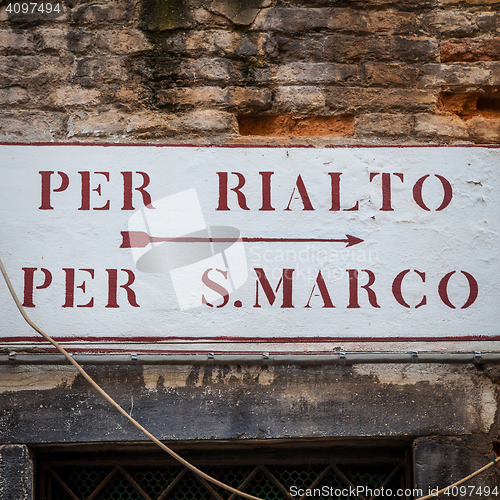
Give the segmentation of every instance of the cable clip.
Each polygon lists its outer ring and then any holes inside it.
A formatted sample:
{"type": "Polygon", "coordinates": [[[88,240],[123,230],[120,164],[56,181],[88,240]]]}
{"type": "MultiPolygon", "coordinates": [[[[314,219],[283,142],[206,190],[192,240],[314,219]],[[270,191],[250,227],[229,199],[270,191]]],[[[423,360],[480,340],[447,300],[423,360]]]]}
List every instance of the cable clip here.
{"type": "Polygon", "coordinates": [[[11,361],[15,361],[16,359],[16,352],[12,351],[11,350],[8,354],[8,359],[11,361]]]}
{"type": "Polygon", "coordinates": [[[414,363],[418,363],[418,353],[417,351],[413,351],[412,353],[411,351],[411,361],[414,363]]]}
{"type": "Polygon", "coordinates": [[[474,354],[474,363],[481,363],[482,361],[482,355],[481,351],[475,351],[474,354]]]}
{"type": "Polygon", "coordinates": [[[138,355],[136,354],[131,354],[130,356],[132,361],[138,361],[138,355]]]}
{"type": "Polygon", "coordinates": [[[345,365],[346,363],[346,353],[344,352],[339,352],[339,360],[342,365],[345,365]]]}
{"type": "Polygon", "coordinates": [[[269,359],[269,354],[268,352],[264,352],[262,355],[263,359],[267,359],[265,360],[269,359]]]}
{"type": "Polygon", "coordinates": [[[215,354],[213,353],[208,353],[207,359],[208,358],[209,360],[213,360],[215,356],[215,354]]]}

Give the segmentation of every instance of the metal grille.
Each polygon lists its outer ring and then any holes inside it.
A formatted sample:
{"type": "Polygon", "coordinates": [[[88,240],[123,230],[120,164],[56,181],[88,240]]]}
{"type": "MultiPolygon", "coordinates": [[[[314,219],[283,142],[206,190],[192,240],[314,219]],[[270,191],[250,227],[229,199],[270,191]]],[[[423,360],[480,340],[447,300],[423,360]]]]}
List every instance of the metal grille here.
{"type": "MultiPolygon", "coordinates": [[[[362,463],[364,459],[343,461],[307,460],[307,454],[300,450],[298,453],[306,458],[302,463],[276,463],[275,459],[267,463],[208,466],[202,465],[204,471],[226,484],[245,492],[266,500],[306,500],[310,498],[317,500],[368,500],[375,495],[350,495],[348,489],[360,486],[374,490],[382,488],[392,490],[392,495],[383,495],[384,499],[410,499],[397,494],[397,490],[408,488],[410,484],[408,455],[399,459],[393,458],[362,463]],[[305,493],[291,497],[288,493],[293,488],[297,490],[316,489],[313,497],[305,493]]],[[[184,467],[175,465],[146,464],[143,460],[134,462],[130,460],[105,464],[86,464],[79,461],[72,464],[66,460],[41,460],[39,469],[38,500],[235,500],[241,498],[203,480],[184,467]]]]}

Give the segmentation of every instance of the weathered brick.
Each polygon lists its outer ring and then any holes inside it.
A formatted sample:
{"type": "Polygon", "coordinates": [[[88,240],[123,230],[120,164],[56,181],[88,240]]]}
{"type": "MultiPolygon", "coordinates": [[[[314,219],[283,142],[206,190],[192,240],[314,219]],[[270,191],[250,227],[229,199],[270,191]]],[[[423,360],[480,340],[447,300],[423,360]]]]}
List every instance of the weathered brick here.
{"type": "Polygon", "coordinates": [[[423,90],[411,89],[391,89],[369,88],[353,88],[331,88],[327,94],[326,103],[328,109],[337,112],[357,113],[363,112],[412,111],[416,111],[433,110],[438,96],[433,92],[428,92],[423,90]]]}
{"type": "Polygon", "coordinates": [[[270,82],[284,84],[323,84],[346,83],[355,83],[359,78],[359,67],[354,65],[327,63],[293,62],[285,65],[276,65],[269,68],[259,69],[255,69],[255,78],[257,83],[265,83],[270,82]]]}
{"type": "Polygon", "coordinates": [[[422,31],[428,35],[470,35],[475,30],[463,12],[447,11],[434,11],[423,16],[422,23],[420,27],[422,31]]]}
{"type": "Polygon", "coordinates": [[[159,90],[156,95],[158,106],[175,109],[202,108],[209,108],[232,109],[239,112],[258,111],[268,109],[271,105],[272,96],[270,91],[266,89],[253,88],[247,87],[229,87],[225,88],[213,87],[183,87],[161,90],[159,90]]]}
{"type": "Polygon", "coordinates": [[[41,29],[36,33],[37,49],[41,51],[60,51],[67,50],[76,53],[87,53],[92,51],[96,38],[95,34],[91,32],[80,30],[68,29],[41,29]]]}
{"type": "Polygon", "coordinates": [[[415,116],[403,114],[376,113],[374,114],[364,114],[356,117],[355,127],[356,135],[362,137],[408,137],[412,134],[414,126],[415,116]]]}
{"type": "Polygon", "coordinates": [[[474,23],[483,34],[489,32],[500,33],[500,12],[481,12],[476,14],[473,18],[474,23]]]}
{"type": "Polygon", "coordinates": [[[0,56],[0,86],[4,86],[20,85],[24,87],[31,85],[38,86],[53,82],[59,82],[66,79],[69,75],[70,69],[61,62],[59,58],[50,56],[46,56],[42,58],[34,56],[18,56],[6,57],[0,56]]]}
{"type": "Polygon", "coordinates": [[[110,2],[105,4],[85,4],[77,6],[71,13],[71,19],[74,24],[84,25],[93,24],[97,25],[110,24],[116,25],[118,23],[125,22],[128,18],[128,13],[125,6],[116,4],[110,2]]]}
{"type": "Polygon", "coordinates": [[[235,134],[239,131],[235,116],[231,113],[221,111],[209,110],[198,110],[172,119],[171,125],[177,133],[189,135],[194,134],[199,134],[207,136],[221,134],[235,134]]]}
{"type": "Polygon", "coordinates": [[[0,105],[8,105],[23,104],[29,102],[29,95],[26,89],[21,87],[15,86],[0,89],[0,105]]]}
{"type": "Polygon", "coordinates": [[[391,85],[408,87],[414,85],[420,72],[419,68],[415,66],[409,66],[401,64],[383,64],[385,63],[373,64],[368,63],[364,65],[364,80],[368,86],[387,86],[391,85]]]}
{"type": "Polygon", "coordinates": [[[28,142],[40,142],[49,141],[61,136],[65,130],[65,117],[62,113],[31,111],[20,111],[0,111],[0,140],[5,141],[13,141],[20,140],[28,142]]]}
{"type": "Polygon", "coordinates": [[[269,136],[310,137],[321,136],[326,137],[349,136],[354,133],[354,118],[351,116],[319,116],[265,115],[258,116],[244,115],[239,115],[238,120],[240,134],[244,136],[269,136]]]}
{"type": "Polygon", "coordinates": [[[466,62],[489,61],[500,61],[500,38],[495,38],[491,39],[475,39],[471,40],[463,39],[455,39],[440,43],[441,62],[445,63],[450,62],[466,62]]]}
{"type": "Polygon", "coordinates": [[[262,11],[256,19],[253,27],[259,30],[285,32],[287,33],[300,32],[304,32],[321,29],[330,29],[338,31],[345,30],[352,32],[361,31],[367,31],[367,21],[364,14],[351,9],[343,8],[336,9],[306,8],[275,8],[262,11]]]}
{"type": "Polygon", "coordinates": [[[428,62],[437,61],[439,56],[437,39],[424,37],[380,36],[325,35],[314,34],[299,39],[280,36],[275,36],[279,47],[280,57],[287,62],[293,60],[325,61],[332,62],[351,62],[377,60],[382,61],[428,62]]]}
{"type": "Polygon", "coordinates": [[[418,114],[415,118],[415,131],[418,138],[429,140],[443,140],[447,141],[452,140],[464,140],[468,138],[468,131],[464,121],[455,115],[448,114],[446,115],[422,114],[418,114]]]}
{"type": "Polygon", "coordinates": [[[377,11],[370,11],[365,14],[367,25],[367,32],[380,33],[403,34],[407,35],[411,34],[416,30],[417,24],[417,18],[416,14],[405,12],[377,11]]]}
{"type": "Polygon", "coordinates": [[[500,113],[499,116],[495,118],[488,118],[477,116],[472,118],[466,122],[471,139],[475,142],[485,144],[500,144],[500,113]]]}
{"type": "Polygon", "coordinates": [[[97,105],[99,102],[100,91],[96,89],[83,88],[72,85],[74,86],[67,86],[59,88],[50,94],[47,100],[53,105],[60,107],[65,107],[87,105],[97,105]]]}
{"type": "Polygon", "coordinates": [[[273,110],[278,113],[299,113],[308,114],[325,111],[325,96],[324,91],[320,88],[308,86],[295,86],[293,87],[281,87],[277,89],[274,94],[273,105],[273,110]]]}
{"type": "Polygon", "coordinates": [[[2,29],[0,32],[0,54],[12,54],[21,53],[34,50],[34,47],[31,34],[25,30],[10,30],[2,29]]]}
{"type": "Polygon", "coordinates": [[[179,109],[198,107],[228,107],[228,90],[217,87],[198,87],[194,88],[188,87],[178,87],[170,89],[162,89],[156,92],[156,97],[158,106],[179,109]]]}
{"type": "Polygon", "coordinates": [[[486,66],[480,66],[456,64],[452,65],[436,64],[428,64],[420,67],[421,75],[418,82],[419,86],[426,88],[440,88],[444,86],[447,88],[460,88],[472,86],[479,86],[487,84],[491,79],[491,70],[486,66]]]}
{"type": "Polygon", "coordinates": [[[159,113],[144,111],[138,113],[130,114],[115,110],[111,110],[103,112],[78,112],[70,117],[68,123],[68,137],[116,137],[126,136],[137,133],[151,132],[157,134],[166,134],[171,131],[170,123],[172,116],[159,113]]]}
{"type": "Polygon", "coordinates": [[[116,81],[124,81],[128,79],[128,75],[125,67],[125,63],[124,59],[116,57],[91,57],[79,59],[75,62],[72,75],[74,80],[83,86],[90,87],[105,83],[110,83],[116,81]]]}
{"type": "Polygon", "coordinates": [[[114,30],[112,31],[102,31],[97,34],[97,47],[108,51],[112,53],[132,56],[141,52],[150,50],[154,47],[148,40],[144,33],[138,30],[114,30]]]}
{"type": "Polygon", "coordinates": [[[214,14],[203,8],[194,8],[193,11],[193,16],[195,21],[198,25],[202,25],[209,28],[221,28],[219,27],[227,28],[232,26],[232,23],[225,17],[220,15],[214,14]]]}

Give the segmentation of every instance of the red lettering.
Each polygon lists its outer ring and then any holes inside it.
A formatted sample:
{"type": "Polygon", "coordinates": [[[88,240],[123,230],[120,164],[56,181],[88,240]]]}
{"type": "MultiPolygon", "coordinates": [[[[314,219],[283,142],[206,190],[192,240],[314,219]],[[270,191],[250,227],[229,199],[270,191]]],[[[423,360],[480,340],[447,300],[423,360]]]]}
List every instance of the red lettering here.
{"type": "MultiPolygon", "coordinates": [[[[332,205],[330,211],[341,211],[340,204],[340,176],[343,174],[339,172],[329,172],[328,174],[331,178],[331,193],[332,205]]],[[[359,208],[359,202],[357,201],[355,205],[349,209],[345,209],[342,211],[357,211],[359,208]]]]}
{"type": "MultiPolygon", "coordinates": [[[[443,200],[440,206],[435,211],[440,211],[447,207],[450,203],[453,196],[453,192],[451,184],[447,179],[442,176],[435,174],[435,176],[440,180],[443,187],[443,200]]],[[[424,203],[422,194],[423,182],[431,175],[427,174],[419,179],[415,184],[413,188],[413,197],[418,206],[424,210],[430,211],[430,208],[424,203]]]]}
{"type": "Polygon", "coordinates": [[[289,202],[285,211],[291,211],[290,206],[296,189],[297,189],[301,198],[303,205],[303,211],[312,211],[314,210],[304,183],[300,174],[297,178],[296,185],[292,192],[289,202]]]}
{"type": "MultiPolygon", "coordinates": [[[[391,187],[391,173],[382,173],[382,207],[379,209],[382,211],[394,211],[391,204],[392,192],[391,187]]],[[[392,175],[394,175],[404,182],[404,177],[402,173],[393,173],[392,175]]],[[[380,173],[370,173],[370,183],[376,176],[380,173]]]]}
{"type": "MultiPolygon", "coordinates": [[[[63,268],[66,274],[65,287],[65,302],[61,307],[74,307],[74,298],[75,288],[81,289],[84,294],[86,287],[85,281],[82,281],[82,284],[75,287],[75,269],[71,268],[63,268]]],[[[93,307],[94,303],[94,298],[92,297],[88,303],[81,305],[77,305],[77,307],[93,307]]],[[[92,279],[94,279],[94,269],[79,269],[80,271],[84,271],[89,273],[92,279]]]]}
{"type": "MultiPolygon", "coordinates": [[[[404,278],[410,271],[410,269],[407,269],[398,274],[394,280],[392,286],[392,292],[397,302],[405,307],[410,308],[410,306],[404,299],[402,293],[402,282],[404,278]]],[[[424,295],[420,303],[414,307],[415,309],[419,308],[427,303],[427,299],[425,295],[424,295]]],[[[421,278],[425,284],[425,272],[421,272],[417,270],[413,271],[418,274],[421,278]]]]}
{"type": "MultiPolygon", "coordinates": [[[[78,210],[90,210],[91,200],[91,191],[96,193],[101,197],[101,183],[95,188],[91,190],[91,186],[90,171],[78,171],[82,178],[82,185],[81,198],[82,196],[81,206],[78,210]]],[[[103,206],[99,207],[94,207],[93,210],[109,210],[110,206],[110,201],[108,200],[103,206]]],[[[104,176],[109,183],[109,172],[94,172],[95,175],[99,174],[104,176]]]]}
{"type": "MultiPolygon", "coordinates": [[[[461,308],[464,309],[470,307],[474,303],[477,298],[478,294],[478,284],[476,280],[469,272],[461,271],[467,279],[469,287],[469,296],[466,302],[461,308]]],[[[457,308],[451,303],[449,298],[448,291],[448,284],[451,277],[456,271],[452,271],[444,276],[441,280],[438,287],[438,292],[440,297],[444,304],[453,309],[457,308]]]]}
{"type": "MultiPolygon", "coordinates": [[[[230,210],[228,206],[228,172],[216,172],[219,177],[219,198],[217,210],[221,211],[226,210],[230,210]]],[[[245,178],[242,173],[234,172],[230,172],[238,177],[238,185],[230,190],[237,194],[238,203],[241,209],[246,210],[250,210],[246,203],[246,199],[244,194],[240,190],[245,184],[245,178]]]]}
{"type": "MultiPolygon", "coordinates": [[[[118,269],[106,269],[108,276],[108,302],[105,308],[116,308],[120,307],[117,302],[118,282],[118,269]]],[[[122,269],[122,271],[126,272],[128,276],[128,280],[126,284],[119,286],[126,291],[128,301],[131,306],[136,307],[140,307],[136,300],[136,296],[134,291],[129,287],[134,283],[135,279],[134,273],[130,270],[122,269]]]]}
{"type": "Polygon", "coordinates": [[[332,308],[336,307],[333,304],[327,288],[323,277],[321,271],[319,271],[316,279],[316,283],[313,287],[308,301],[305,308],[310,308],[311,306],[309,305],[315,289],[317,285],[324,303],[323,308],[332,308]]]}
{"type": "MultiPolygon", "coordinates": [[[[33,302],[34,280],[34,274],[37,268],[21,268],[24,272],[24,294],[23,307],[35,307],[35,304],[33,302]]],[[[36,289],[44,289],[48,287],[52,282],[52,274],[46,268],[41,268],[41,270],[44,274],[44,280],[42,284],[36,287],[36,289]]]]}
{"type": "MultiPolygon", "coordinates": [[[[358,297],[358,290],[359,286],[358,279],[358,270],[351,269],[347,270],[349,277],[349,303],[347,308],[360,308],[358,297]]],[[[375,282],[375,277],[374,273],[370,270],[361,270],[368,274],[368,283],[359,287],[365,289],[368,295],[368,299],[371,306],[377,308],[381,308],[378,304],[375,292],[370,288],[375,282]]]]}
{"type": "Polygon", "coordinates": [[[262,177],[262,207],[258,210],[263,211],[275,211],[271,204],[271,177],[274,172],[258,172],[262,177]]]}
{"type": "Polygon", "coordinates": [[[141,175],[143,179],[143,184],[139,187],[133,188],[133,180],[132,176],[133,172],[120,172],[123,176],[124,180],[124,204],[121,210],[134,210],[133,201],[133,189],[139,192],[142,196],[143,205],[149,209],[155,209],[152,205],[151,196],[145,189],[150,183],[150,179],[149,175],[144,172],[135,172],[141,175]]]}
{"type": "MultiPolygon", "coordinates": [[[[219,305],[215,307],[221,308],[225,306],[229,299],[229,293],[227,289],[212,280],[208,277],[208,273],[214,269],[212,267],[204,272],[202,277],[202,281],[205,285],[219,294],[223,297],[223,302],[219,305]]],[[[214,307],[213,304],[209,303],[206,299],[204,293],[202,296],[202,303],[207,305],[210,307],[214,307]]],[[[217,268],[216,271],[222,274],[227,281],[228,274],[227,271],[223,271],[217,268]]]]}
{"type": "MultiPolygon", "coordinates": [[[[292,300],[292,276],[295,269],[283,269],[282,276],[275,290],[277,292],[283,282],[283,302],[280,308],[294,308],[292,300]]],[[[254,268],[257,276],[256,289],[256,302],[254,307],[260,308],[258,297],[258,287],[260,283],[268,301],[272,305],[275,303],[276,295],[269,282],[263,268],[254,268]]]]}
{"type": "MultiPolygon", "coordinates": [[[[51,205],[51,176],[55,171],[39,171],[41,178],[41,204],[39,209],[44,210],[52,210],[53,208],[51,205]]],[[[61,192],[67,189],[69,185],[69,178],[67,174],[58,170],[57,174],[61,177],[61,184],[59,187],[52,190],[54,192],[61,192]]]]}

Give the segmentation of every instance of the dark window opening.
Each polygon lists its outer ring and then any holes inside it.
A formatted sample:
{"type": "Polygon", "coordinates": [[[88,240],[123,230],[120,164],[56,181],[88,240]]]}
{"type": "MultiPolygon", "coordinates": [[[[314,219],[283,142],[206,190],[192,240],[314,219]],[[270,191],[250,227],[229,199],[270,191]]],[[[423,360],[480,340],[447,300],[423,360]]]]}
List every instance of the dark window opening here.
{"type": "MultiPolygon", "coordinates": [[[[193,464],[224,483],[265,500],[286,500],[295,499],[338,500],[370,499],[377,489],[384,488],[384,495],[377,498],[412,500],[402,492],[411,488],[411,467],[410,450],[401,448],[359,447],[336,446],[313,448],[302,445],[298,447],[256,448],[243,447],[209,451],[205,449],[184,449],[179,452],[193,464]],[[353,496],[352,491],[357,488],[360,494],[353,496]]],[[[130,447],[125,451],[112,450],[77,452],[45,452],[37,454],[37,500],[234,500],[241,498],[200,478],[167,456],[159,455],[156,450],[131,452],[130,447]]]]}

